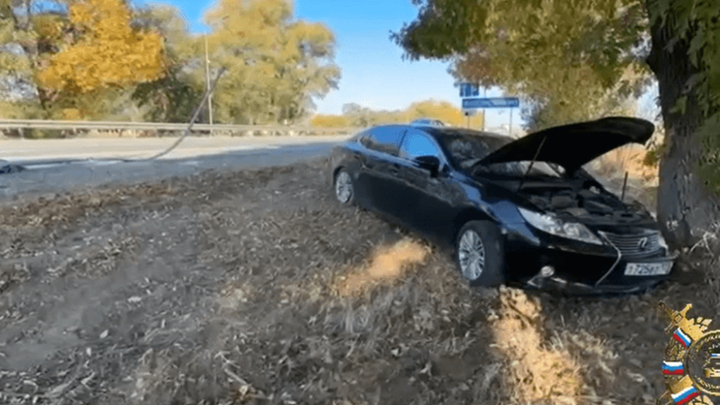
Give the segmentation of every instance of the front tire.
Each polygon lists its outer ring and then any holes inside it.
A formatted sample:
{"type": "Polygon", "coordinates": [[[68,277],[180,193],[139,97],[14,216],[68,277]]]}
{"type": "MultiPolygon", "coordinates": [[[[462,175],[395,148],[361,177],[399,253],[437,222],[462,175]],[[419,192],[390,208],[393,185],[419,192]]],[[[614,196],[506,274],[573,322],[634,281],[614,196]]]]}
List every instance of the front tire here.
{"type": "Polygon", "coordinates": [[[341,204],[346,205],[350,205],[354,204],[355,200],[355,190],[354,183],[351,176],[345,169],[341,169],[335,177],[334,185],[335,193],[337,199],[341,204]]]}
{"type": "Polygon", "coordinates": [[[505,265],[502,235],[493,223],[485,221],[470,221],[463,226],[457,236],[455,244],[455,252],[454,256],[456,264],[461,273],[468,281],[471,286],[495,287],[505,283],[505,265]]]}

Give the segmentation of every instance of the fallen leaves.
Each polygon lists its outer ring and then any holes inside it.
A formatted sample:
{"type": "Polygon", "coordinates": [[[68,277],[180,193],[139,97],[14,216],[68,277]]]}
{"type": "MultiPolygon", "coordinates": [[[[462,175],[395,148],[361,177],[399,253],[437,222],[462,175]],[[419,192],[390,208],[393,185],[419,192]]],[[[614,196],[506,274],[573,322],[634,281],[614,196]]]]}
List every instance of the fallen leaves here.
{"type": "Polygon", "coordinates": [[[382,247],[376,251],[368,268],[362,269],[347,276],[341,283],[339,287],[340,294],[345,295],[355,294],[377,283],[390,282],[397,279],[402,275],[402,271],[410,265],[421,263],[424,261],[428,253],[428,249],[417,242],[408,239],[404,239],[389,247],[382,247]]]}
{"type": "Polygon", "coordinates": [[[164,184],[91,191],[2,208],[0,246],[0,365],[12,364],[20,347],[42,342],[43,355],[36,366],[15,370],[0,366],[0,403],[110,403],[114,400],[135,404],[178,403],[255,404],[350,404],[471,403],[506,404],[583,403],[643,403],[659,394],[657,359],[661,358],[665,335],[654,310],[655,302],[666,295],[685,300],[689,291],[709,299],[713,288],[673,285],[642,297],[598,300],[560,298],[513,289],[470,289],[449,258],[420,240],[366,212],[337,205],[331,193],[326,160],[287,167],[221,174],[213,172],[164,184]]]}

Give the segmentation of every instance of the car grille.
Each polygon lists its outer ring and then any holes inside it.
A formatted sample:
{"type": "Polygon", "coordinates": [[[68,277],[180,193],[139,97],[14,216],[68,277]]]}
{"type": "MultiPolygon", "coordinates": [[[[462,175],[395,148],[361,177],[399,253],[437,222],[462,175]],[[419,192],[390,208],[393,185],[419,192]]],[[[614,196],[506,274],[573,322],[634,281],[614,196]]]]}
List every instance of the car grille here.
{"type": "Polygon", "coordinates": [[[658,253],[661,249],[659,242],[659,231],[650,231],[642,234],[618,234],[603,232],[603,234],[621,253],[624,258],[629,259],[634,259],[647,257],[658,253]]]}

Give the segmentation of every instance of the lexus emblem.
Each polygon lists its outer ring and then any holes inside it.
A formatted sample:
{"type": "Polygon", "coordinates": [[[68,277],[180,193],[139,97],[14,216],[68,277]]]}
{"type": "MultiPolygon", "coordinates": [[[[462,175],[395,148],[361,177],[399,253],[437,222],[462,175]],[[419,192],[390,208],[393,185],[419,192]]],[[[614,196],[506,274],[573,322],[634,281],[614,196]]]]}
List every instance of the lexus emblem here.
{"type": "Polygon", "coordinates": [[[648,239],[647,237],[643,237],[638,241],[638,245],[637,246],[640,251],[644,251],[648,249],[648,239]]]}

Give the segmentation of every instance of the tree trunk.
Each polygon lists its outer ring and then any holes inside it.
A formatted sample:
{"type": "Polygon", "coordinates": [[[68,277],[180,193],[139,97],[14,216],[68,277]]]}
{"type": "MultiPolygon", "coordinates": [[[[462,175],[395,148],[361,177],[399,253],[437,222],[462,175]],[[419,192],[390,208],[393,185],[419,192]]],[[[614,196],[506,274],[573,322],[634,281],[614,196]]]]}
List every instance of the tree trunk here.
{"type": "Polygon", "coordinates": [[[705,118],[698,106],[694,91],[687,92],[685,86],[690,77],[699,71],[690,63],[687,53],[689,45],[687,41],[678,41],[671,49],[667,46],[675,36],[671,15],[663,26],[658,22],[651,27],[652,49],[647,61],[658,80],[661,109],[666,132],[666,153],[660,163],[657,202],[658,219],[663,233],[671,247],[677,248],[691,246],[704,236],[705,232],[715,230],[714,225],[720,222],[720,210],[717,197],[710,194],[701,179],[697,178],[695,166],[702,154],[701,144],[695,133],[705,118]],[[670,112],[676,104],[677,99],[683,95],[687,96],[686,110],[684,114],[670,112]]]}

